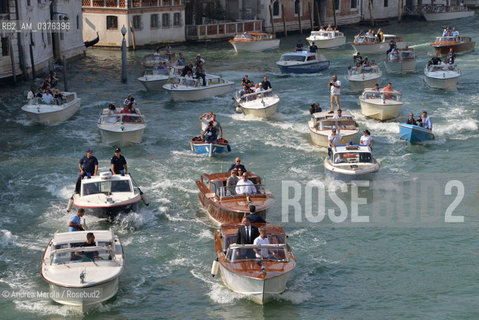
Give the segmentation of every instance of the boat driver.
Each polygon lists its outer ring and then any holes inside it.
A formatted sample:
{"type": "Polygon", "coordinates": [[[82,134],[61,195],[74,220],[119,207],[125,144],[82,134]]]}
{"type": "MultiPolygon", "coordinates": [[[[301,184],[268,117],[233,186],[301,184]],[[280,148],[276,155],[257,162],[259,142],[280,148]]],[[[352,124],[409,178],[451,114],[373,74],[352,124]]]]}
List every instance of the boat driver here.
{"type": "Polygon", "coordinates": [[[328,151],[328,156],[331,156],[331,150],[332,148],[336,150],[336,146],[339,145],[340,142],[342,142],[346,145],[347,143],[343,138],[340,133],[336,133],[336,129],[334,127],[331,131],[331,133],[328,137],[328,146],[329,144],[328,151]]]}
{"type": "Polygon", "coordinates": [[[250,80],[248,79],[248,75],[245,75],[243,79],[242,78],[242,83],[241,83],[243,87],[246,86],[248,88],[252,87],[253,85],[254,87],[254,83],[250,80]]]}
{"type": "MultiPolygon", "coordinates": [[[[74,255],[76,256],[89,258],[87,259],[91,260],[98,259],[102,259],[99,255],[99,251],[90,251],[88,252],[75,252],[74,255]]],[[[83,247],[87,247],[96,246],[94,233],[90,232],[88,233],[87,234],[87,240],[80,246],[83,247]]]]}
{"type": "Polygon", "coordinates": [[[242,175],[242,179],[238,181],[235,190],[237,194],[244,195],[249,195],[254,194],[257,192],[256,188],[251,180],[248,179],[248,172],[244,172],[242,175]]]}
{"type": "MultiPolygon", "coordinates": [[[[253,244],[255,239],[259,236],[259,232],[257,227],[253,226],[248,218],[244,217],[242,220],[242,226],[239,227],[237,233],[237,244],[253,244]]],[[[249,249],[236,250],[236,256],[246,258],[254,259],[255,257],[254,250],[249,249]]]]}

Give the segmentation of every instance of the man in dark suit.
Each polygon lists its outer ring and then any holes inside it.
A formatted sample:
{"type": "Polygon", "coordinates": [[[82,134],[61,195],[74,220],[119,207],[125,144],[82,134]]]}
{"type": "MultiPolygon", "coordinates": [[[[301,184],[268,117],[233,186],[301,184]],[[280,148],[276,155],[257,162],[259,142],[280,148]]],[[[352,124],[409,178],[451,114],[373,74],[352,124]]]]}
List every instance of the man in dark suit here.
{"type": "Polygon", "coordinates": [[[257,208],[253,205],[250,205],[249,207],[250,213],[247,217],[250,221],[252,223],[266,223],[266,222],[262,217],[255,213],[256,209],[257,208]]]}
{"type": "MultiPolygon", "coordinates": [[[[251,225],[250,219],[248,217],[244,217],[242,221],[243,225],[238,228],[237,239],[237,244],[253,244],[254,240],[259,236],[259,232],[257,227],[251,225]]],[[[255,252],[251,249],[241,250],[241,254],[237,250],[237,255],[239,255],[243,258],[250,259],[255,259],[255,252]]]]}

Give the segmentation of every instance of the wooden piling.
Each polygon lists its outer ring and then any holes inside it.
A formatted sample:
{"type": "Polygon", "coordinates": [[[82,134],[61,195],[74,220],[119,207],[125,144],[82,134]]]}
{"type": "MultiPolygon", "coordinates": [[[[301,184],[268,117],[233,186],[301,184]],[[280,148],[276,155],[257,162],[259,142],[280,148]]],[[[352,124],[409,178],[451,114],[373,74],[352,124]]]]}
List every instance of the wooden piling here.
{"type": "Polygon", "coordinates": [[[272,30],[272,34],[275,36],[274,22],[273,11],[272,7],[273,6],[269,5],[270,17],[270,21],[272,30]]]}
{"type": "Polygon", "coordinates": [[[310,21],[311,32],[312,31],[314,30],[313,19],[313,13],[311,5],[311,2],[308,2],[308,9],[310,21]]]}
{"type": "Polygon", "coordinates": [[[287,30],[285,16],[284,11],[285,13],[284,9],[284,5],[282,3],[281,7],[282,15],[283,25],[284,29],[285,37],[287,37],[287,30]]]}

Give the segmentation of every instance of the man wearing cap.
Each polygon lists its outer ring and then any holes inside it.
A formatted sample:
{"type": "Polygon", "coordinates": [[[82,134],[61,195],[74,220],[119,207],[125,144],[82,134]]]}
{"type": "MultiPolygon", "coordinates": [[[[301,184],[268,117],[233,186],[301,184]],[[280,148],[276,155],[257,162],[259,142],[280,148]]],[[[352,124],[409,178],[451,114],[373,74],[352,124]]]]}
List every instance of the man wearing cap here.
{"type": "Polygon", "coordinates": [[[127,169],[127,163],[125,158],[121,155],[121,151],[120,148],[116,148],[114,156],[111,159],[111,171],[113,175],[118,174],[122,174],[123,169],[124,170],[123,174],[128,174],[127,169]]]}
{"type": "Polygon", "coordinates": [[[341,108],[339,100],[341,84],[342,83],[338,80],[336,75],[333,75],[332,79],[329,83],[331,99],[331,107],[330,114],[334,113],[334,104],[335,102],[339,110],[341,108]]]}
{"type": "Polygon", "coordinates": [[[371,150],[374,145],[374,141],[372,137],[370,135],[370,131],[368,130],[364,130],[363,132],[363,136],[361,136],[360,141],[360,145],[370,146],[371,150]]]}
{"type": "Polygon", "coordinates": [[[201,58],[201,54],[197,54],[195,65],[196,69],[196,77],[198,78],[202,78],[203,82],[203,86],[206,86],[206,81],[205,77],[206,73],[205,68],[205,60],[201,58]]]}
{"type": "Polygon", "coordinates": [[[96,176],[97,175],[98,167],[98,160],[93,156],[93,152],[90,148],[89,150],[88,148],[86,156],[83,157],[79,162],[80,175],[79,176],[77,180],[75,189],[75,193],[79,193],[80,191],[81,183],[81,179],[89,174],[90,175],[96,176]]]}

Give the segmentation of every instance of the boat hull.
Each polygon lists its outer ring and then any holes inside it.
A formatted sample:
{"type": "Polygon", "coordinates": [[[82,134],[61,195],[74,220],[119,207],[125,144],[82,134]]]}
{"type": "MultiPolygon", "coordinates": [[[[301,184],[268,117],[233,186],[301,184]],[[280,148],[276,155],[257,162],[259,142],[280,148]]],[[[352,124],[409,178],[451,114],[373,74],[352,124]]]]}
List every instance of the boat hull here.
{"type": "Polygon", "coordinates": [[[332,179],[348,182],[363,180],[371,180],[375,178],[376,174],[379,170],[380,167],[378,163],[374,163],[371,167],[365,169],[357,170],[352,170],[339,169],[335,167],[330,164],[327,158],[324,161],[324,165],[325,175],[334,178],[332,179]]]}
{"type": "Polygon", "coordinates": [[[416,64],[416,59],[413,59],[413,60],[397,62],[391,62],[385,61],[385,68],[388,73],[395,73],[399,74],[404,73],[410,73],[415,72],[416,64]]]}
{"type": "MultiPolygon", "coordinates": [[[[373,103],[369,103],[367,100],[360,98],[361,112],[364,116],[378,120],[383,121],[393,119],[397,117],[399,113],[401,107],[403,103],[373,103]]],[[[380,101],[382,99],[374,99],[380,101]]]]}
{"type": "Polygon", "coordinates": [[[424,75],[424,81],[429,87],[438,89],[442,89],[446,90],[453,91],[457,90],[457,83],[459,76],[450,78],[437,78],[424,75]]]}
{"type": "Polygon", "coordinates": [[[423,142],[425,141],[434,139],[434,134],[430,131],[427,129],[423,128],[419,126],[406,124],[401,123],[400,125],[399,123],[400,134],[400,138],[409,142],[413,144],[423,142]]]}
{"type": "Polygon", "coordinates": [[[112,298],[117,294],[119,287],[119,277],[112,280],[95,286],[80,288],[64,287],[49,283],[50,293],[51,296],[54,301],[61,304],[72,306],[80,308],[81,312],[87,312],[96,305],[112,298]]]}
{"type": "Polygon", "coordinates": [[[190,146],[192,151],[198,154],[202,154],[207,155],[211,157],[217,154],[226,153],[231,151],[231,148],[229,144],[224,144],[202,143],[201,144],[190,142],[190,146]]]}
{"type": "Polygon", "coordinates": [[[165,85],[168,81],[168,77],[167,77],[164,79],[152,80],[148,80],[144,77],[137,78],[148,91],[163,91],[163,85],[165,85]]]}
{"type": "Polygon", "coordinates": [[[447,45],[443,44],[444,45],[431,45],[434,47],[436,55],[445,56],[449,53],[450,49],[453,49],[454,53],[458,54],[462,54],[474,51],[475,47],[475,42],[470,41],[472,42],[465,42],[447,45]]]}
{"type": "MultiPolygon", "coordinates": [[[[353,48],[362,55],[369,54],[384,54],[388,51],[390,47],[388,42],[379,42],[381,43],[369,44],[352,44],[353,48]]],[[[406,42],[397,42],[396,45],[398,49],[405,49],[406,47],[406,42]]]]}
{"type": "Polygon", "coordinates": [[[348,77],[349,85],[351,91],[362,91],[367,88],[371,88],[375,86],[375,84],[380,82],[381,80],[381,76],[374,78],[367,79],[366,77],[364,80],[360,79],[356,80],[357,79],[352,79],[348,77]]]}
{"type": "Polygon", "coordinates": [[[260,118],[268,118],[274,115],[276,111],[278,103],[269,106],[268,107],[259,109],[255,108],[250,108],[242,107],[242,110],[245,115],[248,115],[260,118]]]}
{"type": "Polygon", "coordinates": [[[33,108],[25,106],[22,107],[22,110],[26,112],[28,118],[34,122],[42,124],[49,124],[61,122],[65,121],[72,117],[76,113],[77,113],[80,108],[81,103],[81,99],[78,98],[73,101],[67,104],[67,106],[63,109],[50,112],[42,112],[42,108],[40,106],[40,113],[38,108],[33,107],[33,108]]]}
{"type": "Polygon", "coordinates": [[[145,128],[133,131],[121,132],[107,130],[100,128],[101,137],[104,144],[119,146],[124,146],[132,144],[138,144],[141,142],[144,131],[145,128]]]}
{"type": "Polygon", "coordinates": [[[346,41],[346,37],[338,37],[330,39],[316,39],[310,37],[306,38],[306,39],[311,47],[313,41],[319,49],[333,48],[345,45],[346,41]]]}
{"type": "Polygon", "coordinates": [[[215,96],[223,95],[230,92],[234,90],[234,83],[230,83],[232,84],[227,84],[219,86],[198,87],[198,88],[187,90],[167,89],[170,87],[164,87],[169,85],[167,83],[163,88],[170,92],[171,96],[174,101],[180,101],[178,102],[187,101],[194,101],[206,99],[215,96]]]}
{"type": "Polygon", "coordinates": [[[240,42],[230,41],[236,52],[258,52],[266,50],[279,48],[280,40],[278,39],[271,39],[273,40],[248,41],[240,42]]]}
{"type": "Polygon", "coordinates": [[[429,22],[434,21],[443,21],[461,19],[470,17],[474,16],[475,12],[473,11],[457,11],[455,12],[450,12],[428,13],[423,13],[425,20],[429,22]]]}
{"type": "Polygon", "coordinates": [[[317,73],[323,70],[325,70],[329,68],[330,63],[327,59],[326,61],[317,61],[313,63],[297,64],[291,65],[287,65],[277,64],[282,74],[296,74],[313,73],[317,73]]]}
{"type": "MultiPolygon", "coordinates": [[[[326,147],[326,149],[329,145],[328,134],[329,136],[330,131],[326,134],[320,134],[316,132],[314,132],[310,127],[310,136],[313,144],[320,147],[326,147]]],[[[342,131],[341,134],[344,140],[348,143],[352,142],[353,144],[357,139],[358,131],[357,129],[354,133],[344,134],[342,131]]]]}
{"type": "Polygon", "coordinates": [[[249,299],[261,305],[269,301],[275,296],[285,291],[287,282],[290,276],[290,272],[283,273],[278,276],[270,278],[262,279],[243,276],[232,272],[222,265],[220,263],[220,273],[223,283],[230,289],[235,292],[245,295],[249,299]]]}

